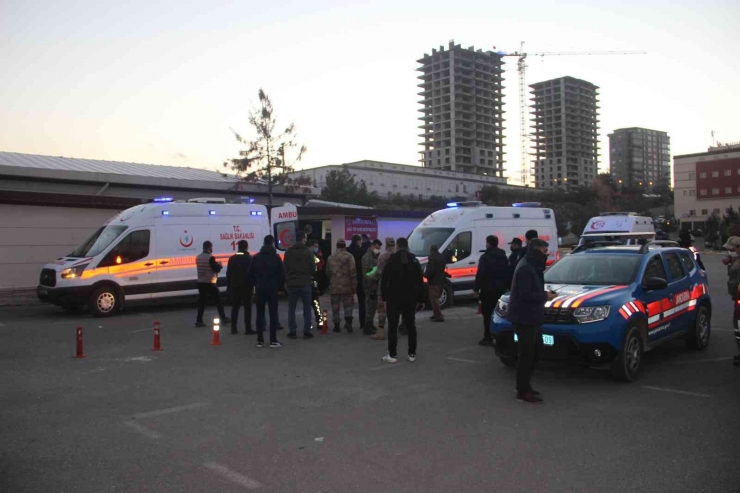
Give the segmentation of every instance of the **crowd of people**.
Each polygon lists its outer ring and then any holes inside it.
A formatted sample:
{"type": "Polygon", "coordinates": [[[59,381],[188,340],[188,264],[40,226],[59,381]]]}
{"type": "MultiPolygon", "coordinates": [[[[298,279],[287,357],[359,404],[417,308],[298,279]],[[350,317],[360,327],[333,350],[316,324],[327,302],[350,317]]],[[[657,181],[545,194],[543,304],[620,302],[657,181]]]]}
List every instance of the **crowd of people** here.
{"type": "MultiPolygon", "coordinates": [[[[287,250],[283,260],[275,249],[273,236],[267,235],[259,252],[253,258],[249,253],[247,240],[238,242],[238,252],[228,260],[227,282],[232,301],[231,319],[226,317],[217,286],[217,277],[223,266],[212,256],[212,244],[206,241],[197,260],[199,298],[196,327],[203,327],[203,313],[209,299],[213,299],[224,325],[231,324],[232,334],[238,334],[238,313],[243,306],[246,335],[257,335],[257,346],[262,348],[269,314],[269,347],[278,348],[283,345],[277,340],[279,292],[286,292],[288,300],[288,339],[298,339],[296,313],[299,298],[303,308],[303,339],[313,339],[313,329],[325,323],[319,297],[328,287],[334,333],[353,333],[355,296],[358,304],[358,329],[372,340],[387,340],[388,350],[382,360],[388,363],[397,363],[398,332],[408,336],[408,361],[415,362],[418,339],[415,320],[416,314],[428,299],[432,309],[431,322],[445,322],[439,301],[447,277],[446,262],[437,245],[431,245],[424,272],[415,255],[409,252],[407,238],[372,240],[366,236],[354,235],[348,247],[343,238],[336,241],[336,250],[326,261],[317,240],[308,241],[304,232],[297,232],[295,245],[287,250]],[[256,331],[252,330],[252,294],[256,296],[256,331]],[[328,285],[322,285],[322,279],[328,279],[328,285]]],[[[508,291],[510,296],[508,313],[518,339],[519,353],[517,364],[517,399],[535,404],[542,401],[539,393],[531,387],[531,377],[538,357],[545,303],[557,295],[544,289],[544,276],[549,246],[534,229],[526,232],[526,247],[519,237],[509,243],[510,254],[499,248],[498,236],[493,235],[486,237],[486,248],[478,263],[474,289],[478,295],[483,319],[483,337],[478,343],[483,346],[494,346],[489,327],[493,312],[501,296],[508,291]]],[[[728,292],[737,303],[740,283],[740,237],[731,237],[725,246],[728,254],[724,261],[728,268],[728,292]]],[[[700,267],[704,267],[690,237],[680,236],[681,245],[692,250],[700,267]]],[[[740,331],[735,318],[736,339],[740,342],[740,331]]],[[[740,355],[733,362],[740,366],[740,355]]]]}

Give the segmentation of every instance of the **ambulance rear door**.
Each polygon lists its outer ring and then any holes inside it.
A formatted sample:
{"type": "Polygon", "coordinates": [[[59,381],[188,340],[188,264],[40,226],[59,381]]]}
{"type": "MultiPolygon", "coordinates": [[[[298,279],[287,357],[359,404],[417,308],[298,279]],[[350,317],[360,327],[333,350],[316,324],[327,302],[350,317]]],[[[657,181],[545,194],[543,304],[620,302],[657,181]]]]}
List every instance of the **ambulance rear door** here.
{"type": "Polygon", "coordinates": [[[295,244],[296,233],[298,228],[297,206],[288,204],[286,205],[272,208],[271,212],[272,228],[272,233],[275,238],[275,245],[279,253],[283,253],[289,248],[295,244]]]}

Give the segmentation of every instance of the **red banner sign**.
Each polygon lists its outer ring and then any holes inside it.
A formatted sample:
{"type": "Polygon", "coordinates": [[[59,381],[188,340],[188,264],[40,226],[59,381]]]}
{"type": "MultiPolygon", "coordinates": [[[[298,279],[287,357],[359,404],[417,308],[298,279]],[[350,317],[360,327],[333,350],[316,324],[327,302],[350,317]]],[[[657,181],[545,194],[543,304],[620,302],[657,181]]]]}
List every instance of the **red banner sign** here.
{"type": "Polygon", "coordinates": [[[358,235],[367,234],[372,239],[377,238],[378,231],[377,218],[367,217],[345,217],[345,239],[350,239],[354,235],[358,235]]]}

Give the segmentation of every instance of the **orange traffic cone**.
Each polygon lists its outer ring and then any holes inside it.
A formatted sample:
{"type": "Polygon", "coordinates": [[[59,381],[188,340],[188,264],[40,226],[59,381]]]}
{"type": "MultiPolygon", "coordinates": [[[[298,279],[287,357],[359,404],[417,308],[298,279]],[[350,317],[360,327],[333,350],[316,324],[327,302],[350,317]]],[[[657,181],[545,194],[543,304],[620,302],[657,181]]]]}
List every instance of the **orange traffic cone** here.
{"type": "Polygon", "coordinates": [[[214,318],[213,325],[213,331],[212,340],[210,344],[210,345],[215,346],[219,346],[221,345],[220,340],[220,319],[218,318],[214,318]]]}

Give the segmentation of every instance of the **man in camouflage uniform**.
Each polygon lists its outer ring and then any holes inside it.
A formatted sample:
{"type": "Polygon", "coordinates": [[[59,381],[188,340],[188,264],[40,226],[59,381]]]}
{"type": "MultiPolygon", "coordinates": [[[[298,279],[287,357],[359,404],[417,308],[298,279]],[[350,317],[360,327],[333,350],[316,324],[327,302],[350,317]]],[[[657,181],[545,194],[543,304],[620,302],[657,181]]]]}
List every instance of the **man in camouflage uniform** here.
{"type": "MultiPolygon", "coordinates": [[[[375,279],[378,284],[378,291],[376,299],[380,299],[381,293],[379,282],[384,267],[390,257],[395,251],[395,241],[391,236],[386,239],[386,248],[385,252],[379,255],[377,263],[377,271],[375,277],[375,279]]],[[[373,335],[369,337],[374,340],[385,340],[386,336],[385,327],[387,316],[386,308],[384,303],[379,303],[377,308],[378,318],[378,323],[377,332],[373,335]]]]}
{"type": "Polygon", "coordinates": [[[362,267],[364,291],[366,299],[366,306],[365,325],[363,329],[363,335],[371,335],[377,332],[377,329],[373,323],[378,304],[377,294],[379,282],[375,277],[377,273],[377,264],[382,242],[376,238],[371,244],[367,251],[362,258],[362,267]]]}
{"type": "Polygon", "coordinates": [[[346,249],[346,243],[343,239],[339,239],[336,245],[337,249],[335,253],[330,256],[328,260],[326,269],[330,282],[331,303],[334,323],[334,332],[341,332],[340,325],[340,303],[344,306],[345,324],[345,329],[351,334],[353,330],[352,326],[354,303],[354,295],[356,291],[357,283],[357,271],[354,258],[346,249]]]}

